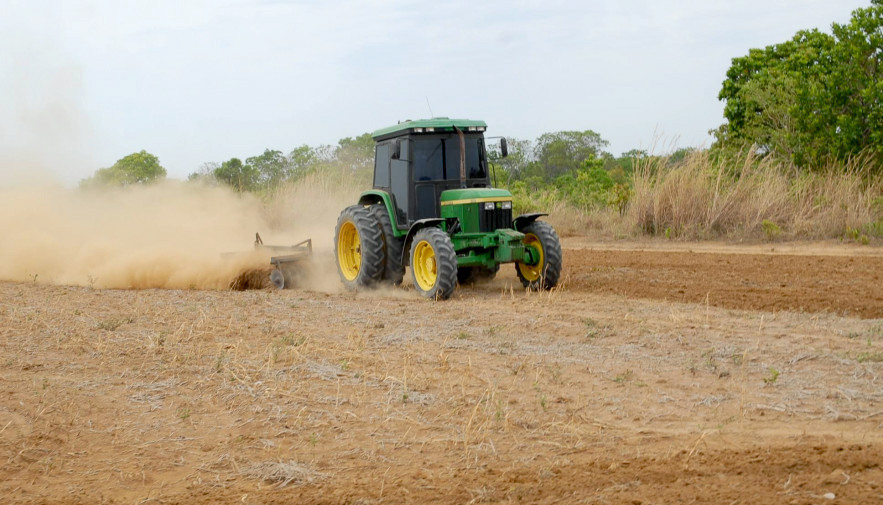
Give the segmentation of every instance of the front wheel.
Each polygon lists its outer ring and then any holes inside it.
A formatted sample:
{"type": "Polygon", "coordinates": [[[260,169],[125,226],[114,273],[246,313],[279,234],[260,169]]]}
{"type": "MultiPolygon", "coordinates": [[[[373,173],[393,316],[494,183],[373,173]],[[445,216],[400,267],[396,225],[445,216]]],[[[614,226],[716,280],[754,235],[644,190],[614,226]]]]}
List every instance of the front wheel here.
{"type": "Polygon", "coordinates": [[[562,267],[562,252],[559,239],[553,227],[546,222],[535,221],[519,230],[525,234],[524,244],[535,248],[539,254],[539,261],[532,265],[516,262],[516,268],[517,274],[524,287],[533,290],[549,290],[555,287],[559,280],[562,267]]]}
{"type": "Polygon", "coordinates": [[[410,248],[410,262],[412,277],[415,287],[423,296],[440,300],[448,299],[455,289],[457,278],[457,260],[450,237],[445,232],[438,228],[431,227],[422,229],[416,233],[410,248]]]}

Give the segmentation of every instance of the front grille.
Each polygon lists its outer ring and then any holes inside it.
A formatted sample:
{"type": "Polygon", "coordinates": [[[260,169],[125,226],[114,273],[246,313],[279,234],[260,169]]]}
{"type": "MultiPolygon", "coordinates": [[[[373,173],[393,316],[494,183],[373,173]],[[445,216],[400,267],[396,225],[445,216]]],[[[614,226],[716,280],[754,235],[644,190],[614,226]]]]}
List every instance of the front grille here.
{"type": "Polygon", "coordinates": [[[511,228],[512,224],[512,210],[499,208],[499,202],[493,210],[486,210],[480,206],[479,217],[479,232],[490,232],[498,229],[511,228]]]}

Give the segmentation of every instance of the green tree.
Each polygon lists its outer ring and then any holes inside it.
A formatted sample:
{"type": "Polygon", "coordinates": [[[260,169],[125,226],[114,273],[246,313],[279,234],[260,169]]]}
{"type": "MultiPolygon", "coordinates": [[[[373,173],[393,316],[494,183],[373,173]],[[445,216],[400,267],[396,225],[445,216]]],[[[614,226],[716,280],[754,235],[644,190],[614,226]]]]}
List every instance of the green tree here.
{"type": "Polygon", "coordinates": [[[828,85],[833,91],[835,107],[833,148],[837,154],[852,153],[866,148],[876,153],[879,159],[883,159],[883,0],[872,0],[872,7],[858,9],[852,13],[850,22],[843,25],[834,23],[832,30],[838,42],[833,50],[833,59],[840,63],[828,78],[828,85]]]}
{"type": "Polygon", "coordinates": [[[609,154],[604,156],[605,160],[604,168],[616,183],[627,185],[631,183],[631,179],[637,166],[640,162],[649,156],[646,150],[633,149],[623,153],[620,157],[616,158],[609,154]]]}
{"type": "Polygon", "coordinates": [[[369,132],[353,138],[347,137],[340,139],[337,146],[334,151],[333,157],[339,163],[355,171],[369,169],[373,169],[374,163],[374,141],[369,132]]]}
{"type": "Polygon", "coordinates": [[[606,205],[609,190],[614,186],[615,182],[604,168],[605,158],[592,156],[584,160],[581,167],[571,174],[566,174],[558,177],[555,182],[555,186],[560,190],[569,201],[585,209],[606,205]]]}
{"type": "Polygon", "coordinates": [[[243,170],[250,173],[255,172],[258,178],[257,185],[264,188],[274,188],[291,176],[291,170],[288,161],[281,151],[266,149],[260,156],[253,156],[246,159],[243,170]]]}
{"type": "Polygon", "coordinates": [[[292,174],[296,177],[302,176],[312,170],[319,162],[318,156],[314,149],[307,145],[303,145],[292,150],[288,156],[288,161],[291,168],[292,174]]]}
{"type": "Polygon", "coordinates": [[[84,187],[97,186],[126,186],[134,184],[149,184],[165,178],[167,174],[166,170],[160,165],[158,157],[143,150],[136,153],[131,154],[117,161],[113,166],[97,170],[92,177],[81,181],[80,185],[84,187]]]}
{"type": "Polygon", "coordinates": [[[215,162],[207,162],[202,164],[196,172],[189,174],[187,180],[190,182],[212,183],[217,182],[214,175],[215,170],[219,168],[222,164],[215,162]]]}
{"type": "Polygon", "coordinates": [[[213,175],[216,180],[231,187],[239,192],[250,191],[256,190],[260,185],[260,174],[256,169],[249,165],[243,165],[242,161],[237,158],[233,158],[222,163],[219,167],[214,170],[213,175]]]}
{"type": "Polygon", "coordinates": [[[582,165],[585,160],[600,157],[603,149],[608,145],[608,141],[603,140],[599,134],[590,130],[580,131],[562,131],[542,134],[537,140],[534,149],[535,158],[547,180],[552,180],[561,175],[576,172],[582,165]]]}
{"type": "Polygon", "coordinates": [[[507,157],[503,158],[499,146],[496,142],[488,142],[488,160],[493,166],[494,172],[502,184],[507,185],[510,179],[519,179],[527,176],[525,171],[531,160],[531,142],[528,140],[522,140],[514,138],[507,138],[507,157]]]}
{"type": "Polygon", "coordinates": [[[866,150],[883,155],[883,64],[883,0],[873,0],[871,7],[854,11],[850,22],[844,25],[832,24],[832,36],[816,30],[798,32],[791,40],[761,49],[751,49],[747,56],[734,58],[718,98],[725,102],[724,115],[728,122],[715,131],[715,149],[742,149],[753,144],[759,153],[784,157],[798,166],[819,167],[831,159],[844,160],[866,150]]]}

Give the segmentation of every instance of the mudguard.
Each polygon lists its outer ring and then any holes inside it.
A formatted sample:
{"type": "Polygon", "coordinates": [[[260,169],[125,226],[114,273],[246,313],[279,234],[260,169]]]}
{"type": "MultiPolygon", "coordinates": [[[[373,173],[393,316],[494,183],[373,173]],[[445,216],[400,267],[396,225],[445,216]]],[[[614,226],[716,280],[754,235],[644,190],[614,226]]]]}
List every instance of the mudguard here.
{"type": "Polygon", "coordinates": [[[402,265],[405,266],[410,266],[410,247],[414,237],[419,230],[429,227],[436,227],[445,222],[445,218],[428,218],[419,220],[413,223],[409,229],[405,238],[403,250],[402,265]]]}
{"type": "Polygon", "coordinates": [[[364,191],[360,196],[358,202],[359,205],[371,205],[381,203],[385,205],[393,223],[395,223],[395,215],[392,197],[388,192],[381,190],[375,190],[364,191]]]}
{"type": "Polygon", "coordinates": [[[535,221],[540,217],[549,215],[547,213],[529,213],[520,215],[513,220],[513,228],[517,231],[521,231],[523,227],[535,221]]]}

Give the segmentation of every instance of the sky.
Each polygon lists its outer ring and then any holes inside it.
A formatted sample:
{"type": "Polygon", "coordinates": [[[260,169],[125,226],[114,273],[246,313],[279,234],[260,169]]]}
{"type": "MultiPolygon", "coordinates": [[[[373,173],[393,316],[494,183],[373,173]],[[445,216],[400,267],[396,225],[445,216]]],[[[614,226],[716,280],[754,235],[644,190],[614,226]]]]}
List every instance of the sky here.
{"type": "Polygon", "coordinates": [[[288,153],[297,146],[331,144],[405,120],[439,116],[486,120],[489,135],[531,140],[548,131],[593,130],[609,142],[607,150],[616,155],[634,148],[662,152],[678,147],[710,145],[708,131],[725,122],[717,95],[731,60],[755,48],[789,40],[798,30],[816,28],[829,33],[832,22],[847,23],[854,8],[869,6],[870,0],[672,0],[566,1],[268,0],[6,0],[0,21],[0,172],[41,171],[69,185],[142,148],[157,156],[171,177],[184,178],[205,163],[258,155],[268,148],[288,153]]]}

